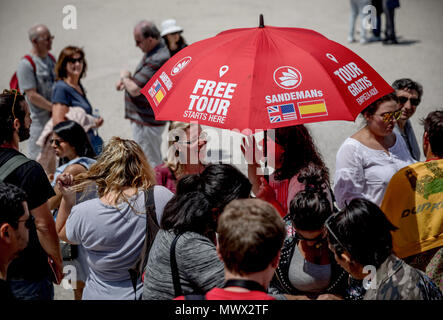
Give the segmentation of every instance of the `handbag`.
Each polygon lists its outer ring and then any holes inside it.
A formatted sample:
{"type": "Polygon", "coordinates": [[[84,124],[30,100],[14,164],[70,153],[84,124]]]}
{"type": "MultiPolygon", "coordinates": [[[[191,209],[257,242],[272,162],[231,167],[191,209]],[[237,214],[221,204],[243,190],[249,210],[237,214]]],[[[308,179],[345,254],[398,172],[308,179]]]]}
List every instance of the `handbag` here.
{"type": "Polygon", "coordinates": [[[65,261],[69,261],[77,258],[78,256],[78,245],[71,244],[64,241],[60,241],[60,246],[63,260],[65,261]]]}

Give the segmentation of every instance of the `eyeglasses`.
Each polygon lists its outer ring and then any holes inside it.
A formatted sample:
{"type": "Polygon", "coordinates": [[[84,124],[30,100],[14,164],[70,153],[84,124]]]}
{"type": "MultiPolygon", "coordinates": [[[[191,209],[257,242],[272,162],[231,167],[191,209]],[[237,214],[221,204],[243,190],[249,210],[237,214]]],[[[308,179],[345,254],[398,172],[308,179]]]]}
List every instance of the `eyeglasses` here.
{"type": "Polygon", "coordinates": [[[12,112],[14,119],[16,118],[15,113],[15,104],[17,96],[17,95],[21,95],[21,94],[18,90],[14,89],[10,90],[6,89],[4,89],[3,94],[14,94],[14,98],[12,108],[12,112]]]}
{"type": "Polygon", "coordinates": [[[30,229],[32,225],[32,216],[29,216],[27,219],[17,220],[17,223],[24,222],[25,227],[28,229],[30,229]]]}
{"type": "Polygon", "coordinates": [[[42,37],[40,37],[40,40],[47,41],[53,40],[54,38],[54,36],[52,35],[49,36],[44,38],[42,37]]]}
{"type": "Polygon", "coordinates": [[[60,147],[62,142],[66,142],[64,140],[58,139],[50,139],[50,145],[54,144],[53,143],[58,147],[60,147]]]}
{"type": "Polygon", "coordinates": [[[402,96],[401,95],[398,99],[400,104],[404,104],[408,101],[410,101],[410,104],[414,106],[418,106],[420,102],[421,102],[419,98],[410,98],[402,96]]]}
{"type": "Polygon", "coordinates": [[[83,58],[82,57],[80,58],[74,58],[70,57],[66,59],[67,62],[75,64],[77,62],[81,63],[83,62],[83,58]]]}
{"type": "Polygon", "coordinates": [[[379,115],[381,116],[384,123],[388,123],[392,121],[393,119],[398,120],[401,116],[402,112],[400,108],[399,110],[390,112],[386,112],[379,115]]]}

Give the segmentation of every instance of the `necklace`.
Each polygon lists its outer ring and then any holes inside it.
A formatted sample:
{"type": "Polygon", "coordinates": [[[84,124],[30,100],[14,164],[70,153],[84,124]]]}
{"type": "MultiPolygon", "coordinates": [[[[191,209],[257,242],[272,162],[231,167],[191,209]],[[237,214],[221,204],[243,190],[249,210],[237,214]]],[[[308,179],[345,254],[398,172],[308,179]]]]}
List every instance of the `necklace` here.
{"type": "Polygon", "coordinates": [[[267,292],[265,288],[262,285],[255,281],[250,280],[238,279],[230,279],[232,280],[227,280],[224,285],[223,288],[232,287],[241,287],[247,289],[251,291],[256,291],[267,292]]]}

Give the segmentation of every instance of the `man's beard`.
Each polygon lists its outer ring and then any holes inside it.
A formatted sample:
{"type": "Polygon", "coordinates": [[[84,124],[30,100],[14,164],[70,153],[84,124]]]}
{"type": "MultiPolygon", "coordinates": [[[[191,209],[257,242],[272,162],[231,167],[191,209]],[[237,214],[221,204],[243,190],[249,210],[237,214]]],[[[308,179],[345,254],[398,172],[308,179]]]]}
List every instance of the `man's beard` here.
{"type": "Polygon", "coordinates": [[[25,126],[21,124],[19,129],[18,131],[19,141],[22,142],[28,139],[29,139],[30,135],[30,128],[26,128],[25,126]]]}

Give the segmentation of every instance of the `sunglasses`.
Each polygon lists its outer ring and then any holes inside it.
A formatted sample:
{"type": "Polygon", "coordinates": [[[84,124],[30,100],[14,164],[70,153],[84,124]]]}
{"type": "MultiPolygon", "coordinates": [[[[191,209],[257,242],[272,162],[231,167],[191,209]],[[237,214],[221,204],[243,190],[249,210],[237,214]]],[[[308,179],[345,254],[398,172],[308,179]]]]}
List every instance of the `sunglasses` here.
{"type": "Polygon", "coordinates": [[[21,94],[18,90],[14,89],[10,90],[6,89],[4,89],[3,94],[14,94],[14,98],[12,108],[12,112],[14,119],[16,118],[15,113],[15,104],[17,96],[17,95],[21,95],[21,94]]]}
{"type": "Polygon", "coordinates": [[[410,104],[414,106],[418,106],[420,102],[420,99],[416,98],[409,98],[402,96],[398,97],[398,99],[400,104],[404,104],[408,101],[410,101],[410,104]]]}
{"type": "Polygon", "coordinates": [[[392,121],[393,119],[398,120],[401,116],[402,112],[401,109],[399,110],[390,112],[386,112],[379,115],[381,116],[384,123],[388,123],[392,121]]]}
{"type": "Polygon", "coordinates": [[[25,227],[28,229],[30,229],[32,225],[32,216],[28,216],[30,217],[27,219],[17,220],[17,223],[24,222],[25,227]]]}
{"type": "Polygon", "coordinates": [[[67,62],[71,63],[75,63],[77,62],[81,63],[83,62],[83,58],[67,58],[67,62]]]}
{"type": "Polygon", "coordinates": [[[321,234],[315,238],[310,239],[302,236],[298,233],[295,233],[295,237],[299,240],[301,240],[315,242],[317,243],[322,241],[325,240],[325,235],[323,234],[321,234]]]}
{"type": "Polygon", "coordinates": [[[335,234],[332,230],[329,225],[331,223],[332,219],[333,219],[341,212],[337,212],[337,213],[332,215],[325,221],[324,225],[328,231],[329,235],[330,235],[337,241],[339,245],[347,251],[349,252],[349,251],[346,246],[345,247],[335,234]]]}
{"type": "Polygon", "coordinates": [[[50,145],[54,144],[53,143],[58,147],[60,147],[62,142],[66,142],[64,140],[58,139],[50,139],[50,145]]]}
{"type": "Polygon", "coordinates": [[[43,38],[41,36],[39,40],[45,41],[49,41],[54,39],[54,37],[55,36],[51,35],[50,36],[43,38]]]}

